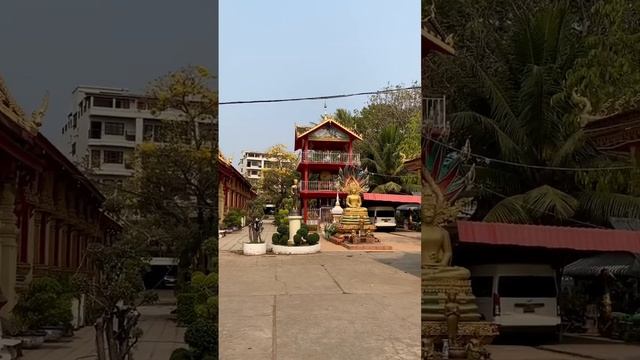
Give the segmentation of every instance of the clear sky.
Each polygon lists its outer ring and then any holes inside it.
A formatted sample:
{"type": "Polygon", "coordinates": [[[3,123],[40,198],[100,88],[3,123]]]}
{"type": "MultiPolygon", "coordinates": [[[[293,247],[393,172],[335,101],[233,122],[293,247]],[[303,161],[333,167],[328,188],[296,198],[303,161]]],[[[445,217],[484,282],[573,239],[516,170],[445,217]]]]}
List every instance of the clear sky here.
{"type": "MultiPolygon", "coordinates": [[[[409,85],[420,80],[420,0],[391,1],[387,0],[337,0],[315,1],[283,0],[220,0],[220,101],[228,101],[315,96],[379,90],[388,85],[409,85]]],[[[281,143],[293,148],[294,124],[305,124],[318,121],[325,110],[323,100],[284,103],[239,105],[220,105],[220,146],[225,155],[232,157],[235,165],[240,159],[242,150],[262,151],[275,144],[281,143]]],[[[360,109],[367,103],[367,96],[327,101],[327,113],[333,113],[337,108],[360,109]]]]}
{"type": "Polygon", "coordinates": [[[148,82],[166,73],[188,65],[202,65],[215,72],[218,65],[218,0],[16,0],[3,0],[0,9],[0,74],[16,99],[29,115],[38,105],[47,89],[50,93],[50,106],[41,132],[56,144],[60,141],[62,127],[71,108],[71,92],[78,85],[93,85],[123,87],[135,91],[143,89],[148,82]]]}

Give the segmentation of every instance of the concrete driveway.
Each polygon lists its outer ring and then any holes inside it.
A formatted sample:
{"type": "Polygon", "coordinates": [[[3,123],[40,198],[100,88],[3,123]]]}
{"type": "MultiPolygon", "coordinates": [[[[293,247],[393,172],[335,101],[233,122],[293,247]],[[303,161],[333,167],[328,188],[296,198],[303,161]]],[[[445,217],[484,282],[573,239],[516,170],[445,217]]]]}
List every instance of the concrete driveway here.
{"type": "Polygon", "coordinates": [[[416,360],[420,358],[420,303],[419,252],[377,252],[329,251],[323,246],[322,253],[296,256],[271,255],[252,257],[242,255],[234,251],[223,251],[242,240],[227,237],[220,240],[220,359],[270,359],[287,360],[310,359],[407,359],[416,360]]]}

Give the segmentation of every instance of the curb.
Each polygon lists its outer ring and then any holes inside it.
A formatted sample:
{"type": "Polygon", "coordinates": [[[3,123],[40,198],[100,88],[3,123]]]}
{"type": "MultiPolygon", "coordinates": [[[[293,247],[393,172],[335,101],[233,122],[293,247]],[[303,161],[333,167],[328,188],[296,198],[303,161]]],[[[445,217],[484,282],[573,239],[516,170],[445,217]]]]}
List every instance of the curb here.
{"type": "Polygon", "coordinates": [[[568,351],[549,348],[548,348],[544,346],[535,346],[536,349],[560,354],[573,356],[586,359],[597,360],[608,360],[608,359],[596,357],[568,351]]]}

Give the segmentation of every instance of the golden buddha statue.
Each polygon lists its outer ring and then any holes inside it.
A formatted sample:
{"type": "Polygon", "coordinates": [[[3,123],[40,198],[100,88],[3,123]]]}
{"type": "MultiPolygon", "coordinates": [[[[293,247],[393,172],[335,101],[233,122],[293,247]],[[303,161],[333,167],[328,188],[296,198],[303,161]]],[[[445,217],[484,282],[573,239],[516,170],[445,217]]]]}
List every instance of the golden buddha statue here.
{"type": "Polygon", "coordinates": [[[367,223],[369,223],[368,219],[368,213],[366,208],[362,207],[362,200],[360,195],[361,189],[357,182],[355,180],[349,182],[345,187],[349,195],[346,198],[346,203],[347,207],[344,211],[343,215],[343,219],[359,219],[357,220],[363,219],[367,223]]]}
{"type": "Polygon", "coordinates": [[[422,206],[422,213],[423,219],[421,228],[422,256],[422,277],[424,280],[433,279],[443,279],[466,280],[471,276],[469,270],[461,267],[451,266],[452,254],[452,249],[449,234],[445,229],[435,224],[428,210],[428,203],[422,206]]]}

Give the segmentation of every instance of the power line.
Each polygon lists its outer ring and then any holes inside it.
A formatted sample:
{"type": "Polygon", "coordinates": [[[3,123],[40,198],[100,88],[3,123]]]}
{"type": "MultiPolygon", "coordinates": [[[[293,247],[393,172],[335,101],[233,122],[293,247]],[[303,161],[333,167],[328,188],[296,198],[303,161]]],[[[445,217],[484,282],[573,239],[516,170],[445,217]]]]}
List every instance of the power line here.
{"type": "Polygon", "coordinates": [[[415,90],[422,89],[418,86],[410,86],[412,87],[395,88],[373,91],[360,92],[343,94],[308,97],[273,99],[248,100],[230,101],[219,102],[219,105],[232,105],[245,104],[268,103],[291,102],[300,101],[319,100],[323,100],[341,98],[360,96],[369,95],[374,95],[393,92],[408,90],[415,90]]]}
{"type": "MultiPolygon", "coordinates": [[[[477,158],[487,163],[499,163],[507,165],[544,170],[565,171],[572,171],[576,172],[587,171],[599,171],[622,170],[627,170],[634,169],[637,167],[629,166],[605,167],[588,167],[582,168],[560,167],[555,166],[533,165],[497,159],[473,153],[468,153],[472,157],[477,158]]],[[[452,146],[426,135],[425,138],[449,149],[458,152],[463,152],[463,150],[452,146]]]]}

